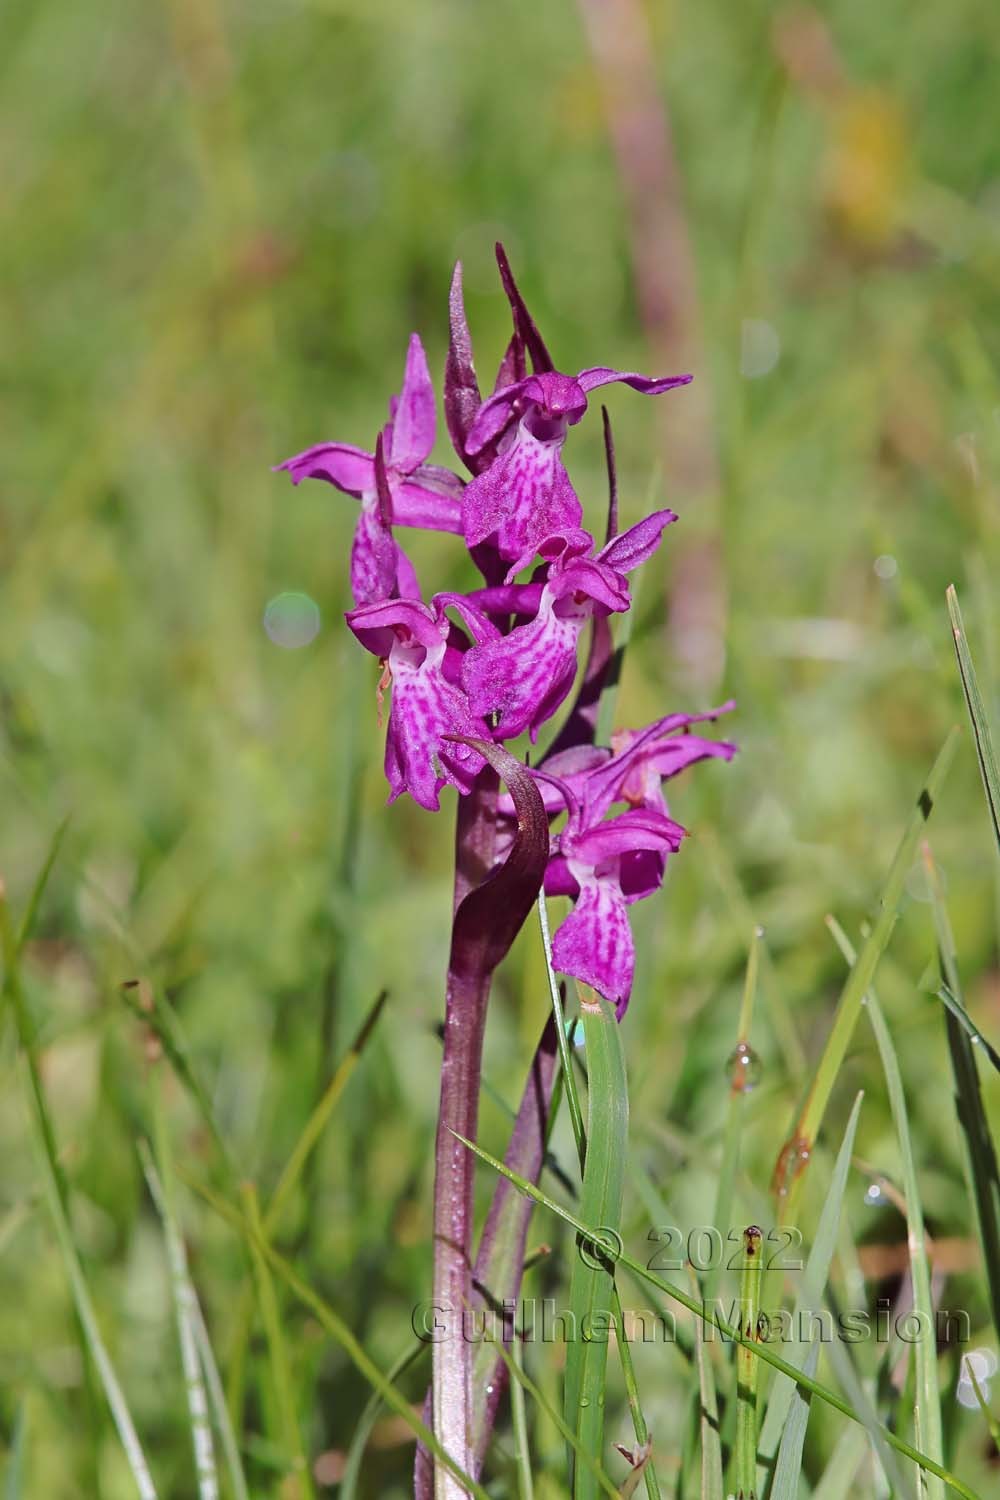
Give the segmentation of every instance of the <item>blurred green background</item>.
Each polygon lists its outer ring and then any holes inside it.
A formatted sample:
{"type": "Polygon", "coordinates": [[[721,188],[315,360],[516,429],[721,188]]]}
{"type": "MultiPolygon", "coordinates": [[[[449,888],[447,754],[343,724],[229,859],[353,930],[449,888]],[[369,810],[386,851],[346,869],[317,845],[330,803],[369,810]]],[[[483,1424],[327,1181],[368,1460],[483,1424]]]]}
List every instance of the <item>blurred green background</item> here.
{"type": "MultiPolygon", "coordinates": [[[[461,255],[481,374],[488,377],[508,334],[491,248],[501,235],[559,366],[692,367],[710,411],[696,431],[682,391],[657,403],[611,388],[625,520],[665,497],[682,516],[643,580],[617,715],[622,725],[735,696],[736,763],[702,767],[676,788],[671,805],[692,834],[661,895],[635,911],[640,964],[627,1027],[635,1151],[681,1225],[710,1212],[745,953],[753,923],[765,925],[769,952],[753,1041],[764,1062],[745,1141],[746,1208],[758,1204],[805,1073],[824,1037],[843,971],[822,920],[832,910],[854,931],[875,897],[921,780],[949,726],[964,717],[943,599],[956,582],[992,709],[996,705],[1000,304],[999,11],[980,0],[937,6],[833,0],[819,13],[766,3],[629,5],[682,189],[667,206],[692,243],[694,282],[632,228],[614,128],[635,104],[570,1],[404,5],[395,0],[169,0],[146,6],[13,1],[0,19],[2,549],[0,869],[17,916],[61,818],[72,818],[24,969],[84,1264],[163,1497],[194,1493],[160,1226],[146,1195],[134,1143],[150,1131],[150,1068],[118,986],[141,974],[172,997],[239,1168],[268,1194],[331,1068],[381,987],[391,999],[280,1237],[384,1368],[408,1344],[410,1306],[427,1293],[437,1039],[448,928],[451,793],[437,819],[406,802],[385,811],[373,663],[342,627],[354,503],[317,483],[294,490],[270,465],[323,438],[372,445],[414,328],[441,372],[450,266],[461,255]],[[267,603],[289,589],[316,601],[322,623],[310,645],[284,650],[263,629],[267,603]],[[636,249],[683,301],[689,326],[652,325],[636,294],[636,249]],[[670,600],[699,615],[702,588],[725,644],[721,681],[670,600]],[[708,435],[717,481],[686,487],[678,454],[708,435]]],[[[5,1441],[25,1411],[27,1496],[132,1493],[110,1422],[88,1406],[65,1274],[45,1208],[11,1025],[1,1038],[0,1425],[5,1441]]],[[[879,984],[904,1064],[931,1232],[965,1241],[971,1233],[939,1003],[925,990],[934,932],[918,869],[879,984]]],[[[994,853],[967,734],[930,830],[946,878],[970,1009],[985,1031],[1000,1032],[994,853]]],[[[368,1391],[312,1318],[284,1308],[306,1447],[331,1485],[368,1391]]],[[[536,932],[526,932],[497,982],[486,1046],[489,1082],[514,1103],[546,1008],[536,932]]],[[[179,1206],[214,1343],[224,1365],[245,1263],[230,1229],[186,1191],[179,1206]]],[[[899,1162],[873,1045],[862,1024],[829,1120],[835,1142],[857,1085],[868,1083],[858,1151],[891,1177],[899,1162]]],[[[260,1330],[254,1334],[244,1428],[254,1494],[281,1494],[282,1463],[260,1330]]],[[[685,1371],[662,1349],[640,1368],[659,1453],[678,1451],[685,1371]]],[[[377,1427],[366,1494],[405,1495],[413,1448],[397,1422],[377,1427]]],[[[166,1080],[174,1149],[190,1173],[213,1181],[213,1148],[182,1090],[166,1080]]],[[[566,450],[595,530],[605,501],[595,415],[566,450]]],[[[411,548],[429,590],[474,581],[453,539],[429,537],[411,548]]],[[[858,1175],[847,1206],[856,1239],[900,1245],[904,1222],[891,1206],[869,1207],[858,1175]]],[[[981,1417],[955,1409],[967,1476],[987,1485],[981,1417]]],[[[989,1343],[982,1287],[972,1274],[944,1289],[989,1343]]],[[[507,1122],[487,1098],[480,1136],[502,1152],[507,1122]]],[[[539,1485],[562,1458],[552,1433],[540,1447],[539,1485]]],[[[650,1218],[630,1203],[640,1251],[650,1218]]]]}

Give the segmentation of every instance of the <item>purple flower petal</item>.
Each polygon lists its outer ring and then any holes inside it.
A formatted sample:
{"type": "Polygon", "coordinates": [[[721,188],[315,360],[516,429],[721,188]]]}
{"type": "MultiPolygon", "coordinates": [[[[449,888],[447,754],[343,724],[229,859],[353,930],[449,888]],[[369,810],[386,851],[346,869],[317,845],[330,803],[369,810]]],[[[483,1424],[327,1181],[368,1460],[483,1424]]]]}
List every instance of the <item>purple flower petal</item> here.
{"type": "Polygon", "coordinates": [[[489,467],[466,487],[462,507],[463,531],[470,548],[494,535],[500,555],[509,560],[533,555],[538,542],[552,533],[579,526],[583,511],[560,459],[561,441],[542,442],[520,425],[514,442],[489,467]]]}
{"type": "Polygon", "coordinates": [[[350,558],[350,582],[355,605],[362,606],[389,599],[396,590],[398,571],[398,549],[390,529],[383,520],[376,502],[367,501],[362,503],[353,539],[350,558]]]}
{"type": "Polygon", "coordinates": [[[463,667],[463,680],[474,713],[498,712],[497,736],[511,739],[529,728],[534,741],[542,723],[557,709],[570,690],[576,673],[576,647],[582,618],[558,618],[544,594],[537,618],[507,635],[468,651],[463,667]]]}
{"type": "Polygon", "coordinates": [[[276,466],[276,471],[287,471],[295,485],[308,478],[324,479],[342,491],[357,497],[375,489],[374,464],[372,455],[351,445],[336,443],[327,443],[314,446],[276,466]]]}
{"type": "Polygon", "coordinates": [[[497,241],[495,252],[502,283],[513,313],[515,329],[531,356],[535,371],[548,371],[553,369],[552,359],[518,289],[503,245],[497,241]]]}
{"type": "Polygon", "coordinates": [[[396,524],[410,527],[462,534],[462,508],[460,499],[426,487],[413,478],[392,484],[392,506],[393,520],[396,524]]]}
{"type": "Polygon", "coordinates": [[[649,559],[658,549],[664,528],[678,518],[670,509],[662,509],[653,513],[623,533],[613,538],[597,555],[599,561],[605,563],[623,573],[631,571],[649,559]]]}
{"type": "Polygon", "coordinates": [[[418,335],[413,333],[409,342],[403,385],[393,416],[389,460],[391,467],[400,473],[410,473],[426,458],[434,444],[436,425],[434,395],[425,353],[418,335]]]}
{"type": "Polygon", "coordinates": [[[553,966],[559,972],[573,976],[592,987],[615,1005],[620,1020],[630,997],[634,974],[635,952],[624,896],[616,878],[611,876],[602,878],[591,877],[580,881],[580,894],[573,909],[554,935],[552,947],[553,966]]]}
{"type": "Polygon", "coordinates": [[[659,378],[643,376],[634,372],[625,372],[605,367],[591,367],[580,372],[577,379],[585,393],[609,383],[622,382],[643,394],[654,395],[663,393],[670,389],[688,384],[694,377],[690,374],[659,378]]]}
{"type": "Polygon", "coordinates": [[[440,789],[448,782],[467,793],[483,764],[483,756],[466,744],[442,743],[446,735],[482,736],[484,726],[471,715],[465,695],[430,666],[430,658],[417,664],[409,652],[390,653],[389,664],[392,675],[392,704],[386,739],[385,772],[390,788],[390,804],[406,791],[425,809],[438,811],[440,789]]]}
{"type": "Polygon", "coordinates": [[[481,396],[474,364],[472,344],[464,306],[461,262],[457,262],[454,270],[449,297],[450,339],[444,379],[444,407],[447,427],[458,456],[472,468],[476,468],[469,458],[467,438],[481,404],[481,396]]]}

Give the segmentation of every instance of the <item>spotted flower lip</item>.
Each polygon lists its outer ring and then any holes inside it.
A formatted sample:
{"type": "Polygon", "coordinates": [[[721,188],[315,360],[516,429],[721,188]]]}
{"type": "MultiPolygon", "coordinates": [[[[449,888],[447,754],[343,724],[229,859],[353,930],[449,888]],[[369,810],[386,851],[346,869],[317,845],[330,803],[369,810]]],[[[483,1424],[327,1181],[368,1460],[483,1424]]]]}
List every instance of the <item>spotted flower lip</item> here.
{"type": "MultiPolygon", "coordinates": [[[[440,789],[450,783],[466,794],[485,762],[479,752],[460,739],[490,737],[483,721],[472,713],[465,695],[456,681],[449,642],[453,629],[444,609],[457,601],[455,596],[439,595],[428,605],[419,600],[400,598],[367,604],[347,613],[346,622],[361,644],[384,662],[393,692],[386,737],[385,772],[390,788],[390,803],[406,791],[426,810],[438,810],[440,789]]],[[[483,633],[495,628],[473,611],[477,630],[483,633]]]]}
{"type": "Polygon", "coordinates": [[[368,604],[397,594],[420,597],[413,570],[391,535],[392,524],[461,534],[461,480],[445,468],[425,463],[435,441],[436,423],[433,389],[422,343],[415,333],[409,343],[402,390],[390,402],[390,419],[373,454],[343,442],[318,444],[276,466],[289,474],[295,485],[308,478],[322,479],[362,502],[351,555],[351,582],[356,604],[368,604]]]}
{"type": "Polygon", "coordinates": [[[502,739],[513,738],[528,729],[534,741],[542,724],[557,710],[570,691],[576,674],[578,637],[585,622],[595,614],[619,613],[629,608],[630,598],[626,573],[655,551],[664,527],[676,518],[670,510],[662,510],[642,521],[592,556],[594,539],[580,528],[570,528],[540,540],[538,552],[548,567],[533,620],[514,628],[509,634],[476,643],[463,662],[463,682],[475,714],[497,713],[496,735],[502,739]]]}
{"type": "Polygon", "coordinates": [[[554,968],[587,983],[614,1004],[620,1020],[631,996],[635,965],[635,949],[626,906],[652,893],[661,886],[667,858],[679,849],[686,830],[659,809],[634,808],[609,819],[591,821],[567,784],[560,787],[570,812],[566,828],[557,836],[546,873],[545,888],[548,894],[574,896],[574,906],[554,935],[552,950],[554,968]]]}
{"type": "Polygon", "coordinates": [[[574,377],[548,369],[501,387],[482,404],[465,438],[465,450],[473,456],[491,444],[498,451],[495,460],[466,487],[462,503],[462,527],[470,548],[492,538],[501,557],[509,561],[532,556],[539,542],[551,533],[579,527],[583,511],[560,457],[568,429],[580,421],[587,410],[589,392],[606,383],[621,382],[643,393],[654,395],[691,382],[691,375],[656,378],[603,366],[586,369],[574,377]]]}

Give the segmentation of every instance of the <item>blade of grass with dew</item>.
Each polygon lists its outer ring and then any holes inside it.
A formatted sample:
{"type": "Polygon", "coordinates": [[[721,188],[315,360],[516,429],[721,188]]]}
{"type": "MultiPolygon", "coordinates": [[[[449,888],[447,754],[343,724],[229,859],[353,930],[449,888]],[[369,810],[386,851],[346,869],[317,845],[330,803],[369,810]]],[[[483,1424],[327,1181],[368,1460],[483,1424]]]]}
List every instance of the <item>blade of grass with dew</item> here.
{"type": "MultiPolygon", "coordinates": [[[[816,1311],[820,1307],[837,1241],[843,1199],[850,1167],[863,1095],[859,1091],[852,1109],[830,1179],[823,1207],[804,1270],[802,1286],[796,1299],[793,1317],[793,1329],[800,1327],[800,1314],[804,1311],[816,1311]]],[[[795,1389],[794,1383],[779,1374],[772,1383],[759,1442],[760,1467],[757,1483],[764,1489],[766,1471],[773,1466],[795,1389]]],[[[789,1352],[789,1361],[802,1369],[812,1344],[809,1340],[796,1340],[789,1352]]]]}
{"type": "Polygon", "coordinates": [[[11,1436],[4,1488],[4,1500],[24,1500],[25,1456],[26,1451],[28,1423],[26,1402],[23,1398],[17,1408],[11,1436]]]}
{"type": "MultiPolygon", "coordinates": [[[[737,1042],[728,1064],[730,1086],[722,1152],[712,1221],[725,1243],[733,1220],[733,1205],[741,1142],[743,1134],[746,1098],[755,1081],[752,1075],[755,1059],[749,1041],[758,980],[760,945],[764,930],[758,926],[752,930],[739,1017],[737,1042]]],[[[716,1258],[706,1278],[705,1293],[707,1299],[712,1302],[717,1292],[723,1261],[721,1256],[716,1258]]]]}
{"type": "MultiPolygon", "coordinates": [[[[678,1287],[660,1277],[624,1251],[614,1251],[615,1263],[656,1288],[717,1330],[728,1340],[751,1348],[762,1362],[791,1377],[794,1382],[852,1421],[867,1427],[867,1417],[860,1416],[854,1406],[834,1391],[806,1375],[771,1350],[766,1343],[756,1343],[746,1338],[738,1328],[678,1287]]],[[[548,1196],[543,1190],[512,1173],[495,1157],[478,1144],[459,1136],[466,1148],[498,1172],[509,1177],[520,1190],[568,1224],[587,1242],[600,1242],[600,1227],[586,1221],[548,1196]]],[[[873,1427],[881,1442],[943,1480],[957,1494],[968,1500],[982,1500],[970,1486],[935,1460],[875,1421],[873,1427]]],[[[830,1351],[838,1347],[835,1340],[830,1351]]]]}
{"type": "Polygon", "coordinates": [[[0,947],[4,962],[4,988],[12,1003],[23,1065],[26,1071],[33,1108],[31,1112],[46,1191],[85,1346],[85,1358],[89,1354],[98,1375],[141,1500],[156,1500],[156,1488],[127,1401],[100,1333],[99,1327],[73,1236],[68,1213],[68,1195],[58,1156],[55,1136],[42,1083],[24,994],[21,986],[18,951],[5,894],[0,887],[0,947]]]}
{"type": "MultiPolygon", "coordinates": [[[[173,1211],[169,1156],[162,1145],[159,1152],[163,1174],[158,1172],[148,1145],[141,1138],[137,1144],[145,1178],[163,1228],[186,1395],[199,1500],[218,1500],[219,1490],[210,1420],[208,1399],[191,1314],[195,1296],[190,1280],[185,1251],[173,1211]]],[[[155,1107],[155,1129],[158,1136],[163,1130],[162,1103],[155,1107]]],[[[158,1080],[154,1079],[153,1086],[159,1093],[158,1080]]]]}
{"type": "Polygon", "coordinates": [[[323,1328],[345,1353],[368,1383],[390,1409],[395,1412],[441,1464],[448,1469],[476,1500],[491,1500],[488,1492],[456,1463],[413,1409],[412,1405],[377,1367],[340,1317],[321,1296],[300,1277],[289,1262],[248,1223],[247,1217],[222,1197],[179,1166],[178,1175],[226,1222],[254,1248],[302,1305],[310,1310],[323,1328]]]}
{"type": "Polygon", "coordinates": [[[994,1328],[1000,1338],[1000,1174],[993,1137],[985,1109],[969,1020],[964,1009],[956,947],[939,874],[929,846],[925,845],[924,854],[943,981],[940,993],[947,1006],[946,1031],[953,1078],[955,1107],[964,1142],[967,1183],[974,1207],[977,1230],[983,1256],[994,1328]]]}
{"type": "Polygon", "coordinates": [[[952,584],[947,590],[946,596],[958,666],[967,707],[972,727],[978,761],[998,849],[1000,849],[1000,779],[990,726],[967,639],[956,590],[952,584]]]}
{"type": "MultiPolygon", "coordinates": [[[[361,1467],[368,1441],[384,1404],[380,1391],[373,1390],[359,1418],[355,1424],[346,1456],[337,1500],[356,1500],[361,1467]]],[[[418,1341],[401,1353],[391,1366],[385,1377],[388,1382],[394,1385],[403,1374],[429,1352],[429,1343],[418,1341]]]]}
{"type": "Polygon", "coordinates": [[[268,1261],[261,1249],[261,1244],[266,1238],[255,1187],[250,1182],[242,1185],[242,1197],[249,1230],[248,1240],[258,1286],[258,1298],[268,1346],[278,1421],[286,1459],[292,1472],[298,1478],[298,1488],[292,1493],[312,1497],[313,1491],[312,1478],[303,1446],[296,1408],[291,1371],[277,1297],[268,1261]]]}
{"type": "Polygon", "coordinates": [[[906,877],[911,867],[925,825],[933,809],[953,757],[959,732],[957,727],[950,732],[917,799],[916,806],[899,845],[884,884],[874,922],[841,993],[831,1031],[795,1125],[777,1160],[772,1186],[783,1223],[794,1222],[809,1155],[857,1023],[864,997],[894,928],[906,877]]]}
{"type": "MultiPolygon", "coordinates": [[[[922,1207],[906,1102],[898,1060],[892,1039],[874,989],[868,986],[865,997],[869,1016],[882,1062],[890,1105],[900,1149],[907,1214],[907,1235],[914,1308],[920,1327],[919,1335],[912,1346],[916,1378],[914,1431],[917,1444],[938,1462],[943,1462],[943,1443],[934,1310],[922,1207]]],[[[838,923],[829,918],[830,927],[846,961],[851,964],[856,962],[855,951],[838,923]]],[[[939,1477],[931,1475],[924,1480],[927,1500],[943,1500],[943,1490],[939,1477]]]]}
{"type": "Polygon", "coordinates": [[[578,1472],[583,1471],[589,1474],[595,1485],[616,1500],[620,1500],[619,1491],[607,1474],[599,1458],[595,1458],[581,1440],[579,1435],[559,1413],[542,1390],[528,1375],[522,1365],[515,1365],[512,1355],[500,1341],[495,1340],[497,1351],[506,1365],[512,1382],[517,1381],[532,1398],[557,1429],[566,1442],[578,1465],[578,1472]]]}
{"type": "Polygon", "coordinates": [[[1000,1072],[1000,1054],[976,1025],[960,1001],[946,983],[942,983],[937,992],[947,1010],[955,1019],[972,1044],[982,1049],[982,1053],[989,1061],[996,1071],[1000,1072]]]}
{"type": "MultiPolygon", "coordinates": [[[[795,1389],[782,1434],[770,1494],[771,1500],[797,1500],[804,1443],[810,1407],[809,1394],[795,1389]]],[[[803,1367],[805,1373],[811,1376],[815,1374],[818,1362],[819,1346],[818,1341],[813,1341],[810,1345],[803,1367]]]]}
{"type": "MultiPolygon", "coordinates": [[[[582,993],[581,1006],[588,1072],[588,1121],[580,1216],[613,1236],[619,1235],[624,1197],[624,1169],[627,1152],[628,1108],[627,1085],[621,1035],[613,1009],[605,1000],[582,993]]],[[[602,1458],[607,1354],[607,1333],[610,1325],[614,1273],[598,1243],[578,1244],[571,1274],[568,1305],[574,1333],[566,1353],[564,1417],[585,1451],[599,1464],[602,1458]]],[[[574,1467],[573,1492],[576,1500],[591,1500],[596,1493],[591,1470],[574,1467]]]]}
{"type": "Polygon", "coordinates": [[[761,1268],[763,1257],[763,1236],[759,1226],[753,1225],[743,1231],[743,1255],[739,1293],[740,1326],[747,1342],[741,1342],[736,1351],[736,1432],[732,1466],[734,1490],[738,1500],[756,1500],[757,1433],[758,1423],[757,1390],[760,1366],[753,1347],[760,1338],[759,1327],[761,1268]]]}

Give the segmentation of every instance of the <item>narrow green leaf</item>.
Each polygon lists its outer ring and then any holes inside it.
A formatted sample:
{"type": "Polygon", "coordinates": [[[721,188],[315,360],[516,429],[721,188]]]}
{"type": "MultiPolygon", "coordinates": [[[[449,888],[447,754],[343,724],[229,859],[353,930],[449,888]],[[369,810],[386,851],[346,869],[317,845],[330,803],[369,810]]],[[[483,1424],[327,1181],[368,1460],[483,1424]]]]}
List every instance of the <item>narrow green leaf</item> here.
{"type": "MultiPolygon", "coordinates": [[[[919,1334],[912,1346],[916,1378],[914,1429],[917,1444],[936,1462],[943,1462],[943,1443],[934,1310],[921,1198],[909,1124],[908,1112],[897,1055],[875,991],[868,985],[865,1000],[885,1074],[889,1100],[900,1148],[907,1216],[909,1261],[913,1292],[914,1311],[920,1324],[919,1334]]],[[[848,963],[856,962],[852,947],[837,923],[830,921],[831,929],[848,963]]],[[[943,1488],[939,1477],[932,1474],[925,1478],[925,1492],[929,1500],[943,1500],[943,1488]]]]}
{"type": "Polygon", "coordinates": [[[318,1143],[352,1075],[379,1020],[389,993],[383,989],[377,996],[363,1020],[347,1051],[340,1061],[331,1080],[305,1125],[287,1161],[267,1206],[263,1221],[268,1234],[273,1234],[285,1203],[299,1180],[306,1162],[318,1143]]]}
{"type": "MultiPolygon", "coordinates": [[[[623,1202],[628,1120],[627,1082],[620,1032],[612,1006],[598,997],[581,1003],[588,1070],[588,1127],[580,1215],[613,1238],[619,1235],[623,1202]]],[[[564,1409],[566,1424],[574,1430],[582,1447],[598,1464],[602,1459],[607,1355],[613,1297],[613,1271],[597,1242],[579,1243],[571,1274],[568,1309],[576,1333],[567,1346],[564,1409]]],[[[596,1493],[592,1471],[574,1465],[574,1500],[591,1500],[596,1493]]]]}
{"type": "MultiPolygon", "coordinates": [[[[797,1369],[772,1351],[766,1343],[755,1343],[706,1304],[698,1301],[656,1274],[622,1250],[615,1255],[615,1262],[655,1287],[719,1331],[725,1338],[753,1349],[758,1358],[776,1370],[790,1376],[798,1387],[809,1391],[853,1422],[865,1423],[848,1400],[797,1369]]],[[[549,1197],[543,1190],[508,1170],[504,1164],[476,1143],[459,1136],[465,1146],[494,1170],[508,1177],[519,1189],[572,1227],[583,1239],[592,1243],[600,1240],[600,1227],[584,1220],[549,1197]]],[[[880,1438],[887,1445],[946,1482],[954,1492],[968,1500],[981,1500],[974,1490],[936,1461],[887,1429],[878,1427],[880,1438]]],[[[831,1353],[838,1347],[835,1340],[830,1347],[831,1353]]]]}
{"type": "Polygon", "coordinates": [[[943,982],[940,993],[947,1007],[946,1032],[955,1087],[954,1102],[964,1142],[968,1188],[974,1205],[977,1229],[982,1250],[994,1327],[1000,1338],[1000,1178],[994,1140],[984,1105],[972,1033],[977,1034],[964,1009],[956,948],[939,874],[928,846],[924,853],[935,923],[943,982]]]}
{"type": "Polygon", "coordinates": [[[1000,1055],[972,1020],[962,1003],[952,991],[947,983],[942,983],[937,993],[947,1009],[959,1024],[962,1030],[974,1045],[982,1048],[982,1053],[990,1062],[996,1071],[1000,1072],[1000,1055]]]}
{"type": "Polygon", "coordinates": [[[4,1491],[5,1500],[24,1500],[25,1457],[28,1425],[27,1403],[22,1399],[18,1406],[13,1426],[6,1473],[4,1491]]]}
{"type": "MultiPolygon", "coordinates": [[[[842,1204],[851,1162],[863,1094],[859,1093],[852,1109],[831,1176],[829,1186],[803,1275],[793,1314],[793,1332],[799,1328],[801,1313],[819,1311],[837,1241],[842,1204]]],[[[779,1375],[773,1380],[759,1443],[761,1465],[757,1481],[763,1489],[767,1469],[771,1467],[775,1459],[781,1434],[785,1427],[795,1387],[791,1380],[779,1375]]],[[[789,1362],[803,1369],[812,1342],[796,1340],[789,1349],[789,1362]]]]}
{"type": "MultiPolygon", "coordinates": [[[[217,1500],[219,1490],[209,1412],[209,1404],[194,1330],[193,1309],[196,1297],[190,1278],[184,1245],[173,1214],[169,1158],[161,1147],[162,1180],[146,1142],[140,1139],[137,1147],[150,1194],[163,1226],[182,1368],[185,1385],[199,1500],[217,1500]]],[[[163,1121],[157,1118],[157,1135],[162,1130],[163,1121]]],[[[153,1079],[153,1086],[158,1093],[158,1079],[153,1079]]],[[[157,1114],[162,1116],[162,1108],[157,1106],[157,1114]]]]}
{"type": "MultiPolygon", "coordinates": [[[[705,1324],[697,1319],[694,1332],[699,1384],[699,1428],[701,1443],[700,1500],[723,1500],[724,1480],[717,1399],[713,1372],[705,1338],[705,1324]]],[[[692,1268],[691,1277],[693,1288],[697,1293],[697,1278],[692,1268]]]]}
{"type": "Polygon", "coordinates": [[[1000,780],[990,727],[967,639],[955,587],[949,586],[946,595],[959,671],[972,728],[979,765],[998,849],[1000,849],[1000,780]]]}
{"type": "MultiPolygon", "coordinates": [[[[804,1442],[810,1407],[809,1393],[795,1389],[782,1433],[773,1482],[770,1490],[771,1500],[797,1500],[804,1442]]],[[[814,1340],[810,1345],[803,1368],[807,1375],[814,1375],[818,1364],[819,1344],[814,1340]]]]}
{"type": "Polygon", "coordinates": [[[50,842],[46,857],[34,883],[17,935],[16,944],[16,951],[19,957],[32,934],[37,917],[51,873],[57,859],[62,843],[70,822],[70,817],[66,816],[58,826],[50,842]]]}
{"type": "Polygon", "coordinates": [[[949,733],[917,800],[913,815],[898,847],[883,888],[874,922],[862,947],[857,963],[851,968],[838,1004],[833,1026],[795,1126],[778,1159],[772,1185],[784,1222],[794,1222],[807,1162],[858,1020],[864,996],[894,928],[907,874],[911,868],[922,832],[938,797],[956,748],[958,728],[949,733]]]}
{"type": "MultiPolygon", "coordinates": [[[[359,1419],[355,1424],[346,1456],[337,1500],[356,1500],[362,1462],[368,1441],[380,1412],[385,1404],[380,1389],[375,1389],[371,1393],[359,1419]]],[[[394,1361],[385,1378],[392,1385],[430,1349],[429,1343],[418,1341],[409,1347],[394,1361]]]]}
{"type": "Polygon", "coordinates": [[[582,1443],[579,1436],[559,1413],[539,1386],[529,1377],[521,1364],[516,1364],[511,1353],[499,1340],[495,1340],[497,1352],[506,1364],[512,1383],[517,1381],[539,1406],[563,1437],[578,1463],[579,1469],[587,1472],[599,1488],[616,1500],[620,1500],[619,1491],[607,1475],[603,1466],[582,1443]]]}
{"type": "Polygon", "coordinates": [[[514,1373],[510,1383],[510,1395],[513,1435],[518,1470],[520,1500],[534,1500],[534,1492],[531,1455],[524,1395],[522,1344],[516,1335],[511,1344],[511,1360],[514,1373]]]}
{"type": "Polygon", "coordinates": [[[844,1428],[839,1436],[830,1459],[812,1494],[812,1500],[847,1500],[854,1488],[857,1471],[868,1450],[868,1443],[864,1431],[855,1426],[844,1428]]]}
{"type": "Polygon", "coordinates": [[[362,1375],[383,1400],[405,1423],[442,1466],[448,1469],[476,1500],[492,1500],[487,1491],[458,1465],[416,1413],[411,1404],[377,1367],[340,1317],[297,1273],[289,1262],[276,1251],[247,1220],[246,1216],[217,1193],[195,1179],[178,1165],[178,1175],[253,1247],[301,1303],[311,1311],[324,1329],[345,1352],[362,1375]]]}
{"type": "Polygon", "coordinates": [[[747,1342],[741,1342],[736,1351],[736,1433],[733,1463],[734,1485],[737,1500],[756,1500],[757,1428],[757,1388],[760,1365],[753,1348],[760,1337],[759,1327],[761,1270],[763,1254],[763,1235],[759,1227],[753,1224],[743,1231],[743,1254],[740,1285],[740,1327],[747,1342]]]}
{"type": "Polygon", "coordinates": [[[981,1411],[983,1415],[998,1455],[1000,1455],[1000,1424],[993,1415],[989,1407],[986,1394],[977,1376],[972,1360],[967,1358],[965,1362],[966,1370],[973,1387],[981,1411]]]}
{"type": "MultiPolygon", "coordinates": [[[[725,1244],[733,1219],[733,1206],[747,1096],[753,1085],[754,1055],[749,1044],[758,979],[760,950],[763,929],[758,926],[751,933],[736,1045],[731,1057],[729,1098],[713,1218],[713,1222],[725,1244]]],[[[706,1276],[705,1295],[710,1300],[715,1298],[724,1258],[719,1256],[706,1276]]]]}
{"type": "Polygon", "coordinates": [[[267,1241],[255,1188],[252,1183],[243,1183],[242,1194],[248,1229],[248,1240],[258,1285],[258,1298],[269,1351],[273,1384],[282,1443],[287,1464],[298,1480],[299,1490],[307,1497],[313,1494],[312,1478],[302,1442],[297,1413],[291,1372],[278,1301],[272,1278],[270,1264],[260,1245],[267,1241]]]}
{"type": "Polygon", "coordinates": [[[35,1050],[34,1039],[20,979],[18,946],[11,924],[5,893],[0,885],[0,942],[4,963],[4,987],[12,1003],[24,1067],[26,1072],[33,1106],[32,1115],[50,1210],[75,1304],[84,1343],[98,1375],[141,1500],[156,1500],[156,1489],[124,1393],[100,1333],[99,1326],[73,1236],[68,1213],[68,1197],[35,1050]]]}

